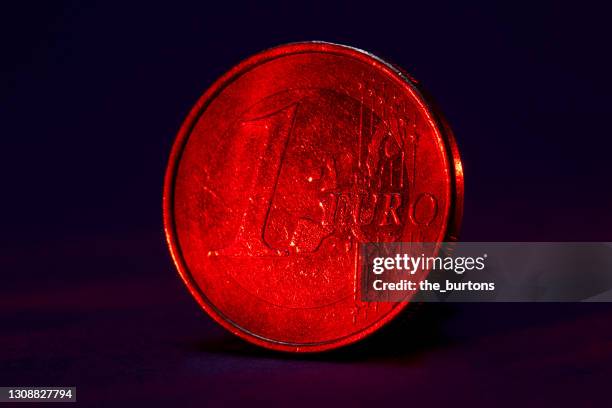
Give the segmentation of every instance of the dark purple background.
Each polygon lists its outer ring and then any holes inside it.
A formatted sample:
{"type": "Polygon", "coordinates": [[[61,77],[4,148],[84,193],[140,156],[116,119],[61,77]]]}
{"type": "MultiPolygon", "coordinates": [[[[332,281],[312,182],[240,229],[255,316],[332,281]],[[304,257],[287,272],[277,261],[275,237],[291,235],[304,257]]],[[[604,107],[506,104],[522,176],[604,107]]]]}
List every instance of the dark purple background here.
{"type": "Polygon", "coordinates": [[[370,340],[341,351],[315,356],[286,356],[255,349],[225,333],[200,311],[176,276],[163,240],[161,216],[162,177],[173,137],[194,101],[218,76],[245,57],[271,46],[291,41],[324,40],[360,47],[398,64],[420,80],[438,102],[455,131],[465,164],[466,194],[463,239],[510,241],[611,241],[610,120],[612,116],[609,11],[585,2],[565,5],[537,2],[473,5],[446,3],[321,2],[242,5],[227,1],[174,4],[53,1],[15,5],[1,11],[0,143],[2,183],[0,253],[0,385],[76,385],[81,404],[109,406],[139,402],[163,406],[246,401],[368,405],[392,401],[427,401],[455,403],[591,403],[607,394],[612,373],[612,305],[540,304],[429,305],[409,323],[399,323],[370,340]]]}

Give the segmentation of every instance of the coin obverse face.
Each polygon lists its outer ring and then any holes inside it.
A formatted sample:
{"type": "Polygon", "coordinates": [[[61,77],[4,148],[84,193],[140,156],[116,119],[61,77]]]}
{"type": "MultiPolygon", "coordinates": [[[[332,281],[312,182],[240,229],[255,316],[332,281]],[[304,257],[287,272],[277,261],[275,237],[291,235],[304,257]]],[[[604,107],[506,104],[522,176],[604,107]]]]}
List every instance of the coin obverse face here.
{"type": "Polygon", "coordinates": [[[242,62],[216,81],[198,101],[179,131],[168,164],[164,192],[164,221],[168,245],[181,277],[202,308],[223,327],[254,344],[277,350],[297,352],[322,351],[352,343],[375,331],[400,313],[410,303],[364,302],[359,295],[358,256],[361,242],[439,242],[453,240],[459,226],[463,197],[463,180],[460,160],[450,129],[419,91],[415,82],[391,65],[363,51],[330,43],[296,43],[267,50],[242,62]]]}

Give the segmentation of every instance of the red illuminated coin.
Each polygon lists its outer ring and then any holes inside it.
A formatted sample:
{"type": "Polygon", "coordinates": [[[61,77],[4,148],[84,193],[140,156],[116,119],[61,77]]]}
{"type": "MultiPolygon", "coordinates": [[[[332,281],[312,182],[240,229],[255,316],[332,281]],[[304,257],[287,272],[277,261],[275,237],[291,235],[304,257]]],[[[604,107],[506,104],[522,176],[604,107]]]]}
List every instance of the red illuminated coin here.
{"type": "Polygon", "coordinates": [[[196,104],[180,130],[172,150],[165,181],[164,202],[164,223],[169,246],[180,275],[195,298],[210,316],[229,331],[253,343],[273,349],[298,352],[321,351],[352,343],[375,331],[398,314],[408,303],[374,303],[361,301],[358,292],[358,243],[399,241],[438,242],[453,239],[459,224],[463,197],[463,182],[460,160],[449,128],[406,75],[378,58],[354,48],[326,43],[300,43],[282,46],[262,52],[237,65],[212,85],[196,104]]]}

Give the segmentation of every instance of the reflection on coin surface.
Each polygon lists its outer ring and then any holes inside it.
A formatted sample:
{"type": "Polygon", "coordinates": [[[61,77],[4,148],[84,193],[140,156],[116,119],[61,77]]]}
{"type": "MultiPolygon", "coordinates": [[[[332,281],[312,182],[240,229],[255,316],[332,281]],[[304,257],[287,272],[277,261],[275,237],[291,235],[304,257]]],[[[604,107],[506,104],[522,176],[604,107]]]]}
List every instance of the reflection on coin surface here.
{"type": "Polygon", "coordinates": [[[301,352],[326,350],[355,342],[384,325],[410,304],[362,302],[359,295],[358,258],[360,242],[439,242],[453,240],[459,226],[463,197],[463,179],[460,160],[450,129],[409,78],[396,68],[364,51],[328,43],[299,43],[281,46],[253,56],[232,69],[208,89],[187,117],[174,143],[166,175],[164,197],[164,223],[170,249],[181,277],[204,310],[226,329],[253,343],[277,350],[301,352]]]}

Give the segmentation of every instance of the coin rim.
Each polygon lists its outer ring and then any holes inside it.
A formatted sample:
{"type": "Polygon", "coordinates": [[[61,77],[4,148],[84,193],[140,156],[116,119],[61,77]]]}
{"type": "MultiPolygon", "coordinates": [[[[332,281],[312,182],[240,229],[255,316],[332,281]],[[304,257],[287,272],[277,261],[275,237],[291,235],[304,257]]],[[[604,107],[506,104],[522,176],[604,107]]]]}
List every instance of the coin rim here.
{"type": "Polygon", "coordinates": [[[162,201],[164,230],[167,243],[174,263],[181,278],[196,301],[213,320],[232,333],[252,343],[273,350],[291,352],[318,352],[334,349],[354,343],[368,336],[392,320],[411,303],[407,302],[399,304],[381,318],[365,328],[337,339],[313,343],[293,343],[265,338],[242,327],[228,318],[208,300],[191,275],[182,255],[175,228],[173,209],[174,184],[182,153],[193,128],[210,103],[234,80],[244,73],[265,62],[289,55],[311,52],[331,53],[351,57],[383,70],[388,74],[397,76],[412,90],[434,122],[446,149],[451,187],[448,219],[444,242],[453,242],[457,240],[463,212],[464,179],[463,170],[458,148],[452,131],[446,121],[429,96],[423,91],[418,83],[400,68],[364,50],[340,44],[318,41],[283,44],[260,52],[242,61],[215,81],[198,100],[182,124],[173,144],[166,169],[162,201]]]}

